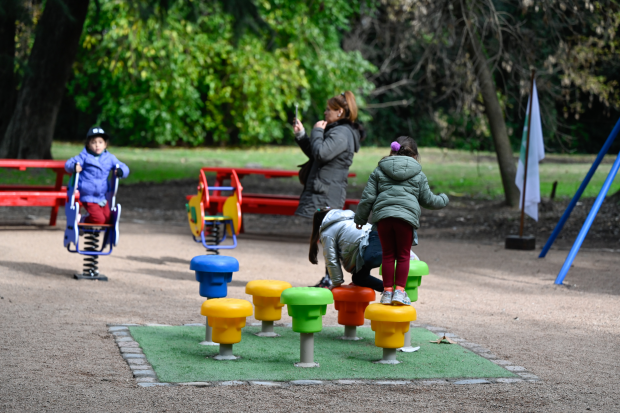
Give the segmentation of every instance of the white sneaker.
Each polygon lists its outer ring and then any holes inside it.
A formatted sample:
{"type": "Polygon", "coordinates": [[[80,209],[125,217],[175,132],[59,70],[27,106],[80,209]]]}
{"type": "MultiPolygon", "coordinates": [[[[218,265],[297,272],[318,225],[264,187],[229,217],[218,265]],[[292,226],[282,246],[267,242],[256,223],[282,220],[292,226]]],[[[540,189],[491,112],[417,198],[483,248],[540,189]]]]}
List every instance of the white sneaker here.
{"type": "Polygon", "coordinates": [[[390,305],[392,304],[392,300],[393,292],[389,291],[385,291],[381,293],[380,303],[386,305],[390,305]]]}
{"type": "Polygon", "coordinates": [[[391,304],[394,305],[411,305],[411,301],[408,296],[407,293],[403,290],[395,290],[391,300],[391,304]]]}

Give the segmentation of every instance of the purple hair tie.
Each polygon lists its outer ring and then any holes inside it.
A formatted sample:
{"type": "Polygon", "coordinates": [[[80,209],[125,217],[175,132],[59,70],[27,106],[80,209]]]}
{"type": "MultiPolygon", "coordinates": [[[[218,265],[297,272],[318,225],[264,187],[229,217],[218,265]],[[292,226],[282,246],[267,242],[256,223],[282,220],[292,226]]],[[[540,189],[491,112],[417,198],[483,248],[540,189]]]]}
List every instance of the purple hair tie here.
{"type": "Polygon", "coordinates": [[[398,152],[401,147],[401,145],[397,142],[395,141],[391,143],[391,150],[395,152],[398,152]]]}

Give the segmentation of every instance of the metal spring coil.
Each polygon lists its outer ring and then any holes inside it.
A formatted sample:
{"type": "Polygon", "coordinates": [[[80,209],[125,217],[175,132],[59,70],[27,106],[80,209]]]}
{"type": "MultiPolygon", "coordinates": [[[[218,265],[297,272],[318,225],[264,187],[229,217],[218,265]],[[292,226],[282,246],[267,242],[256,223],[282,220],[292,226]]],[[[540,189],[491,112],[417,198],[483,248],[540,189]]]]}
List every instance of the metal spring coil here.
{"type": "MultiPolygon", "coordinates": [[[[221,230],[220,226],[217,222],[213,222],[205,236],[205,240],[208,245],[213,245],[218,246],[221,242],[221,230]]],[[[212,255],[219,255],[220,253],[218,249],[213,250],[207,249],[206,255],[214,254],[212,255]]]]}
{"type": "MultiPolygon", "coordinates": [[[[99,275],[98,266],[98,256],[94,255],[84,255],[83,275],[86,276],[95,276],[95,277],[99,275]]],[[[90,232],[85,234],[84,251],[98,251],[98,244],[99,232],[90,232]]]]}

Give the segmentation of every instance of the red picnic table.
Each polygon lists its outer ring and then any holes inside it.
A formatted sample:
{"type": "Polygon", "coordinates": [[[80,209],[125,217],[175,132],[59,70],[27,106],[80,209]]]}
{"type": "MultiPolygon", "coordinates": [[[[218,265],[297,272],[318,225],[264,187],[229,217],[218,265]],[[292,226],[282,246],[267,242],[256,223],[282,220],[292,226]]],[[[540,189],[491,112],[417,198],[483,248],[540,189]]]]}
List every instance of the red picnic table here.
{"type": "Polygon", "coordinates": [[[52,207],[49,225],[54,227],[56,220],[59,207],[64,206],[67,198],[66,187],[62,186],[64,175],[70,175],[63,169],[66,161],[40,160],[0,159],[0,167],[5,168],[16,169],[23,171],[29,168],[44,168],[53,170],[56,174],[56,181],[54,186],[22,185],[0,185],[0,206],[25,206],[52,207]]]}
{"type": "MultiPolygon", "coordinates": [[[[294,215],[295,212],[299,205],[299,196],[287,195],[279,195],[248,193],[243,192],[241,206],[242,213],[285,215],[294,215]]],[[[224,180],[230,180],[233,169],[241,180],[246,175],[261,175],[268,179],[273,178],[278,178],[295,177],[299,175],[299,171],[251,168],[217,167],[205,167],[200,170],[206,173],[216,173],[216,187],[222,187],[224,180]]],[[[222,211],[223,205],[228,196],[222,196],[219,191],[214,191],[210,198],[209,213],[213,215],[222,211]]],[[[358,199],[346,199],[343,209],[346,209],[352,205],[360,204],[358,199]]],[[[355,177],[356,173],[349,173],[348,177],[355,177]]],[[[192,195],[188,195],[187,199],[191,198],[192,195]]]]}

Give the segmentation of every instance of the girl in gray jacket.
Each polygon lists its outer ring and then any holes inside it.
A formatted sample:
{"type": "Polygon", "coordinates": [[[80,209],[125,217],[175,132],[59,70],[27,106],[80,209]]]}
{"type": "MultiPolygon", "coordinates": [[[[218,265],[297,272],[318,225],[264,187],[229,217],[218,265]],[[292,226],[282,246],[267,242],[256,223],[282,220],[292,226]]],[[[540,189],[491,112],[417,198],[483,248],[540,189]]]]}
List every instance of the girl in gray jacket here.
{"type": "Polygon", "coordinates": [[[327,207],[320,209],[314,213],[312,234],[310,244],[309,257],[310,263],[317,264],[318,243],[321,242],[326,267],[332,282],[332,287],[337,287],[344,282],[342,267],[348,272],[352,274],[352,280],[355,285],[371,288],[379,292],[383,292],[383,282],[370,275],[370,269],[380,267],[382,260],[382,250],[377,231],[372,231],[372,225],[367,224],[362,227],[362,231],[357,230],[353,220],[355,213],[349,210],[333,209],[327,207]]]}

